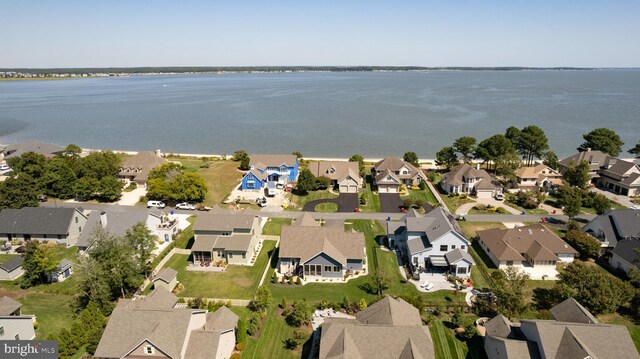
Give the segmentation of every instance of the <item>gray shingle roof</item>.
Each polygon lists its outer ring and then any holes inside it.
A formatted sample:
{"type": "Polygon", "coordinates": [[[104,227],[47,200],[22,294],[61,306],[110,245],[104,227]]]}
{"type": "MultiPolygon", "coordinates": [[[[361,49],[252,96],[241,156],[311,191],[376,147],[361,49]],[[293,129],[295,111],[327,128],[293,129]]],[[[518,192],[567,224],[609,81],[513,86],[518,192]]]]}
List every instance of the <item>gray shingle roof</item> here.
{"type": "Polygon", "coordinates": [[[569,298],[557,305],[550,310],[552,315],[554,319],[558,321],[579,323],[590,324],[597,324],[598,322],[596,318],[585,308],[573,298],[569,298]]]}
{"type": "Polygon", "coordinates": [[[178,298],[172,293],[164,287],[156,287],[149,295],[132,300],[133,299],[120,299],[118,302],[118,306],[130,308],[147,309],[169,309],[174,308],[178,301],[178,298]]]}
{"type": "Polygon", "coordinates": [[[204,330],[219,331],[225,331],[234,330],[237,325],[239,317],[229,309],[225,306],[219,307],[219,309],[212,313],[207,313],[205,327],[204,325],[204,330]]]}
{"type": "Polygon", "coordinates": [[[446,258],[449,264],[454,264],[461,260],[465,260],[472,264],[475,264],[475,262],[471,256],[468,252],[458,248],[453,250],[452,250],[445,254],[445,258],[446,258]]]}
{"type": "Polygon", "coordinates": [[[280,244],[279,257],[284,258],[300,258],[301,264],[321,253],[325,253],[335,260],[345,265],[347,259],[364,259],[364,236],[362,233],[344,232],[344,228],[329,227],[315,227],[291,226],[282,228],[280,244]]]}
{"type": "Polygon", "coordinates": [[[8,260],[1,264],[0,265],[0,269],[1,269],[7,272],[11,272],[11,271],[15,270],[21,266],[24,260],[25,259],[21,256],[13,256],[12,258],[8,260]]]}
{"type": "Polygon", "coordinates": [[[618,241],[615,247],[612,251],[613,254],[615,254],[629,263],[636,266],[636,267],[640,268],[640,263],[637,263],[638,255],[636,250],[640,249],[640,238],[629,238],[627,239],[623,239],[618,241]]]}
{"type": "Polygon", "coordinates": [[[154,277],[154,281],[159,280],[163,281],[166,283],[168,283],[176,277],[178,273],[175,269],[171,268],[168,267],[163,269],[154,277]]]}
{"type": "Polygon", "coordinates": [[[582,151],[575,154],[559,161],[559,165],[562,167],[574,166],[578,164],[583,160],[589,162],[589,167],[591,171],[596,171],[602,166],[603,166],[609,157],[608,155],[600,151],[596,150],[591,150],[589,151],[582,151]]]}
{"type": "Polygon", "coordinates": [[[193,227],[196,233],[203,231],[231,231],[235,229],[251,229],[255,220],[255,216],[234,214],[221,214],[207,213],[205,214],[199,214],[197,217],[193,227]]]}
{"type": "Polygon", "coordinates": [[[69,260],[66,258],[64,258],[59,262],[58,267],[58,271],[61,272],[65,271],[67,269],[71,268],[73,265],[73,263],[69,260]]]}
{"type": "MultiPolygon", "coordinates": [[[[411,164],[398,157],[394,156],[388,156],[375,164],[374,168],[376,172],[389,171],[394,173],[405,167],[409,170],[409,174],[398,174],[396,178],[405,179],[411,179],[417,176],[419,176],[424,179],[427,179],[423,172],[411,164]]],[[[375,181],[378,181],[377,177],[375,181]]]]}
{"type": "Polygon", "coordinates": [[[420,316],[419,310],[407,302],[400,298],[395,299],[387,295],[364,310],[356,314],[356,318],[360,323],[367,324],[393,325],[398,326],[420,326],[422,323],[420,316]]]}
{"type": "Polygon", "coordinates": [[[425,215],[421,215],[415,212],[404,217],[407,232],[414,232],[425,233],[418,238],[411,238],[407,243],[410,253],[413,254],[420,252],[432,246],[432,243],[449,232],[454,232],[464,238],[455,224],[453,219],[446,213],[442,207],[437,207],[425,215]]]}
{"type": "Polygon", "coordinates": [[[76,245],[79,247],[87,247],[95,229],[99,226],[103,226],[103,229],[112,235],[119,237],[123,237],[129,229],[139,222],[146,223],[148,215],[146,212],[126,210],[117,210],[103,211],[92,211],[89,215],[84,229],[80,235],[76,245]],[[104,212],[106,217],[106,226],[102,222],[101,212],[104,212]]]}
{"type": "Polygon", "coordinates": [[[22,307],[22,304],[14,299],[7,296],[4,296],[0,298],[0,316],[8,316],[12,314],[18,310],[22,307]]]}
{"type": "Polygon", "coordinates": [[[0,212],[0,233],[7,234],[43,234],[55,236],[58,235],[67,235],[74,215],[78,209],[74,208],[59,208],[37,207],[27,207],[19,209],[5,209],[0,212]]]}
{"type": "Polygon", "coordinates": [[[616,247],[617,242],[625,238],[640,238],[640,210],[624,209],[616,209],[598,216],[584,226],[582,230],[590,234],[600,241],[609,241],[609,247],[616,247]]]}
{"type": "Polygon", "coordinates": [[[294,167],[294,166],[298,158],[294,155],[282,155],[260,154],[254,154],[250,156],[250,166],[263,170],[267,167],[279,167],[283,164],[288,167],[294,167]]]}
{"type": "Polygon", "coordinates": [[[214,249],[223,249],[227,251],[247,251],[254,236],[250,234],[235,234],[231,236],[207,235],[198,234],[194,243],[191,249],[193,251],[211,251],[214,249]]]}
{"type": "Polygon", "coordinates": [[[498,186],[490,175],[484,170],[480,169],[480,170],[473,167],[468,164],[464,163],[455,167],[449,172],[442,176],[442,180],[448,184],[458,186],[463,184],[465,178],[481,178],[482,180],[480,184],[476,185],[476,187],[489,189],[492,188],[498,188],[498,186]]]}
{"type": "Polygon", "coordinates": [[[64,147],[56,144],[45,143],[40,141],[29,140],[22,142],[7,146],[3,151],[5,158],[9,158],[18,157],[28,152],[33,152],[41,154],[47,157],[52,157],[56,154],[64,151],[64,147]]]}

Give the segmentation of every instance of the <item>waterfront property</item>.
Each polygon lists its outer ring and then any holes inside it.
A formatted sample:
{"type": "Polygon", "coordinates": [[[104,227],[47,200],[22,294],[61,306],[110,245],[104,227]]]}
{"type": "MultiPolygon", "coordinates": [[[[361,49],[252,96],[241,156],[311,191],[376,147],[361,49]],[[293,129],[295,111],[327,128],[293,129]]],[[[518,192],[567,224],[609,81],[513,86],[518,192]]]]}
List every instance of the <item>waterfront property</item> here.
{"type": "Polygon", "coordinates": [[[637,351],[626,327],[621,325],[602,324],[597,321],[589,311],[571,297],[550,310],[553,320],[523,320],[515,324],[501,314],[484,323],[486,330],[484,348],[489,359],[544,358],[600,358],[635,359],[639,358],[637,351]]]}
{"type": "Polygon", "coordinates": [[[485,171],[477,167],[475,168],[465,163],[455,167],[449,172],[443,175],[440,184],[441,188],[447,193],[460,194],[466,194],[476,196],[479,198],[490,198],[502,192],[502,186],[485,171]]]}
{"type": "Polygon", "coordinates": [[[419,310],[400,298],[395,299],[389,296],[385,297],[357,314],[355,319],[326,317],[321,328],[320,348],[319,359],[341,358],[410,358],[435,359],[434,345],[428,327],[422,324],[419,310]]]}
{"type": "Polygon", "coordinates": [[[34,240],[47,241],[53,241],[59,244],[63,244],[68,246],[76,244],[87,222],[87,218],[83,213],[80,208],[59,208],[37,207],[26,207],[19,209],[5,209],[0,212],[0,240],[4,239],[10,242],[15,240],[20,241],[34,240]]]}
{"type": "Polygon", "coordinates": [[[611,210],[595,218],[582,228],[584,232],[594,237],[601,245],[601,254],[610,253],[609,263],[612,268],[628,273],[631,269],[640,267],[637,250],[640,249],[640,210],[624,209],[611,210]]]}
{"type": "Polygon", "coordinates": [[[25,153],[30,152],[34,152],[43,155],[48,158],[54,157],[54,156],[63,152],[65,147],[55,144],[46,143],[39,141],[29,140],[26,141],[7,146],[5,149],[0,152],[0,159],[8,159],[22,156],[25,153]]]}
{"type": "Polygon", "coordinates": [[[250,160],[250,170],[243,178],[241,182],[241,190],[260,190],[271,183],[275,186],[282,187],[289,182],[295,182],[297,178],[299,169],[298,158],[294,155],[251,155],[250,160]]]}
{"type": "Polygon", "coordinates": [[[323,227],[308,216],[291,226],[283,227],[281,237],[277,269],[280,274],[286,276],[299,276],[307,282],[322,280],[342,281],[351,276],[366,272],[366,255],[364,234],[357,232],[345,232],[343,227],[323,227]]]}
{"type": "Polygon", "coordinates": [[[446,270],[455,275],[462,276],[470,276],[471,268],[475,263],[468,253],[469,242],[463,235],[454,218],[440,207],[438,207],[428,213],[423,215],[412,209],[398,222],[387,221],[387,236],[390,248],[399,248],[404,258],[408,259],[414,269],[421,270],[429,268],[431,270],[446,270]]]}
{"type": "Polygon", "coordinates": [[[155,151],[142,151],[131,157],[126,158],[121,165],[117,177],[124,182],[125,186],[126,186],[133,182],[141,186],[146,187],[149,174],[151,170],[168,162],[168,161],[163,158],[159,149],[155,151]]]}
{"type": "Polygon", "coordinates": [[[308,167],[313,175],[317,177],[328,177],[331,181],[331,186],[339,190],[340,193],[357,193],[362,186],[362,179],[359,174],[359,164],[356,162],[334,161],[316,161],[308,163],[308,167]]]}
{"type": "Polygon", "coordinates": [[[522,167],[517,170],[515,174],[516,175],[517,187],[520,189],[538,189],[536,188],[548,189],[562,185],[562,175],[548,166],[541,164],[533,167],[522,167]]]}
{"type": "Polygon", "coordinates": [[[163,288],[153,290],[164,292],[161,296],[154,294],[141,299],[120,301],[112,313],[95,352],[94,358],[126,358],[159,357],[180,359],[195,358],[209,358],[220,359],[229,358],[235,347],[235,332],[239,318],[225,306],[210,314],[207,310],[173,308],[178,299],[163,288]]]}
{"type": "Polygon", "coordinates": [[[512,266],[528,274],[531,279],[556,279],[557,274],[556,265],[560,263],[569,263],[573,261],[578,252],[553,232],[540,224],[535,224],[530,226],[507,229],[493,228],[477,232],[478,243],[497,268],[502,269],[512,266]]]}
{"type": "Polygon", "coordinates": [[[258,241],[259,218],[255,216],[231,214],[215,214],[210,213],[199,215],[193,225],[194,235],[194,243],[191,249],[193,257],[193,263],[195,267],[207,267],[214,263],[224,262],[229,264],[246,265],[252,265],[258,254],[258,241]]]}
{"type": "Polygon", "coordinates": [[[411,164],[398,157],[393,156],[389,156],[376,163],[373,169],[373,173],[374,185],[376,185],[380,193],[396,193],[400,192],[400,185],[404,185],[408,187],[417,186],[423,181],[428,180],[423,172],[411,164]]]}
{"type": "Polygon", "coordinates": [[[559,172],[564,174],[569,167],[576,166],[582,161],[587,161],[589,168],[589,173],[592,183],[597,183],[600,169],[605,163],[609,156],[601,151],[588,149],[585,151],[581,151],[559,161],[559,172]]]}

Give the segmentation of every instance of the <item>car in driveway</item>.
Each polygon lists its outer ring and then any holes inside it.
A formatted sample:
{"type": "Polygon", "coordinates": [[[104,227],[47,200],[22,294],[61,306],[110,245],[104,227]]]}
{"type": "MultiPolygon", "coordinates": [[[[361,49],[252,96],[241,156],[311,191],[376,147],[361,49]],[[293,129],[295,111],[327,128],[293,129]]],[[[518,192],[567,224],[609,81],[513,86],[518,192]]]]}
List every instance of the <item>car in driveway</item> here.
{"type": "Polygon", "coordinates": [[[0,174],[5,175],[3,174],[7,174],[12,171],[11,167],[5,164],[1,165],[0,166],[0,174]]]}
{"type": "Polygon", "coordinates": [[[504,195],[502,193],[499,193],[495,194],[495,199],[499,201],[505,200],[504,199],[504,195]]]}
{"type": "Polygon", "coordinates": [[[176,209],[185,210],[196,210],[196,206],[187,202],[181,202],[183,203],[178,203],[175,207],[176,209]]]}
{"type": "Polygon", "coordinates": [[[166,207],[165,203],[164,203],[161,201],[148,201],[147,204],[147,208],[157,208],[162,209],[166,207]]]}

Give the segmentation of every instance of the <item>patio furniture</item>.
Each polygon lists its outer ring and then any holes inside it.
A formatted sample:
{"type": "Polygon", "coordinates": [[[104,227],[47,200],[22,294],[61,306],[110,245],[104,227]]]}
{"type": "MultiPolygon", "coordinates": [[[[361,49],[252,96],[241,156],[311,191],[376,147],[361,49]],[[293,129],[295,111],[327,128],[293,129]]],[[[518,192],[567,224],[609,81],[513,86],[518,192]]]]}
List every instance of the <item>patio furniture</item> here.
{"type": "Polygon", "coordinates": [[[425,290],[429,290],[433,288],[434,286],[434,284],[432,283],[428,283],[424,288],[425,290]]]}

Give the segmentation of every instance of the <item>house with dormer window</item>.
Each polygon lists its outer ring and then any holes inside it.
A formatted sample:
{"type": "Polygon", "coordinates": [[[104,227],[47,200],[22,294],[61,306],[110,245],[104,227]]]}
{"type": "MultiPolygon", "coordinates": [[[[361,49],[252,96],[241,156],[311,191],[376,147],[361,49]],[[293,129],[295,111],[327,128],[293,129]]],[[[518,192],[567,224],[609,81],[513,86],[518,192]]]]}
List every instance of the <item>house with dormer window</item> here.
{"type": "Polygon", "coordinates": [[[241,182],[241,190],[260,190],[270,183],[273,183],[274,186],[283,186],[290,182],[295,182],[297,178],[299,170],[298,158],[294,155],[252,155],[250,158],[250,170],[243,178],[241,182]]]}
{"type": "Polygon", "coordinates": [[[362,186],[362,180],[359,174],[359,164],[356,162],[332,161],[318,161],[316,162],[310,162],[308,167],[313,175],[317,177],[326,177],[331,179],[331,184],[334,188],[338,189],[340,193],[357,193],[359,188],[362,186]]]}
{"type": "Polygon", "coordinates": [[[225,214],[200,214],[193,225],[194,235],[194,243],[191,249],[194,266],[200,266],[222,261],[229,264],[252,265],[258,254],[258,241],[257,231],[259,227],[258,217],[247,215],[225,214]]]}
{"type": "Polygon", "coordinates": [[[493,197],[497,194],[502,193],[502,186],[496,181],[484,170],[473,167],[465,163],[453,168],[451,171],[443,175],[440,184],[441,188],[447,193],[476,195],[479,198],[489,198],[493,197]]]}
{"type": "Polygon", "coordinates": [[[422,171],[411,164],[398,157],[393,156],[389,156],[376,163],[373,169],[374,184],[377,186],[380,193],[399,193],[400,185],[404,185],[408,187],[420,185],[421,182],[427,180],[426,176],[422,171]]]}

